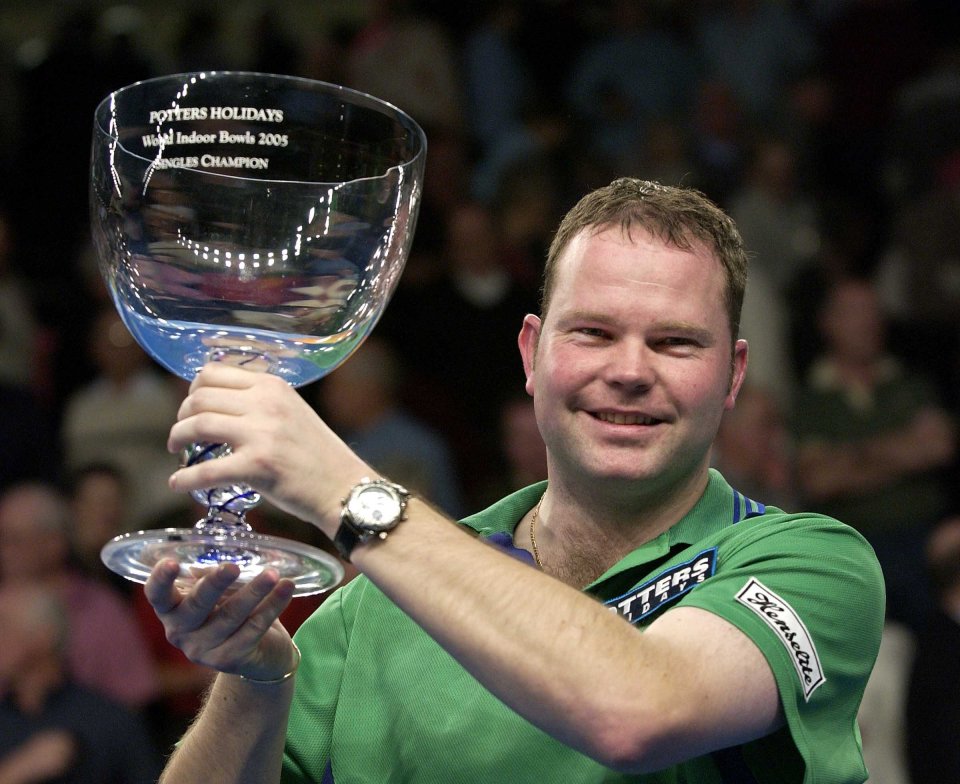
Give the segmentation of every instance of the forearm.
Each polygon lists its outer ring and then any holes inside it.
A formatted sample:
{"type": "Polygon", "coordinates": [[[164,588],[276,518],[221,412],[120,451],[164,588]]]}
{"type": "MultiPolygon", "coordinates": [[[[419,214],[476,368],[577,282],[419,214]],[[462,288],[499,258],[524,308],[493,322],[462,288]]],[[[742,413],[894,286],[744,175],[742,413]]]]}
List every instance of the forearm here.
{"type": "Polygon", "coordinates": [[[62,776],[71,769],[77,753],[76,742],[66,730],[48,729],[40,731],[24,743],[0,759],[0,784],[39,784],[62,776]]]}
{"type": "MultiPolygon", "coordinates": [[[[420,519],[408,527],[402,524],[381,547],[377,544],[357,550],[354,561],[365,574],[494,695],[546,732],[591,756],[598,756],[597,742],[587,732],[599,729],[603,718],[594,707],[604,703],[600,674],[583,660],[595,651],[591,640],[610,640],[618,632],[637,633],[590,599],[552,579],[469,538],[448,523],[420,519]],[[423,549],[421,534],[432,544],[423,549]],[[596,626],[623,627],[603,630],[596,626]]],[[[614,713],[614,706],[606,701],[607,715],[614,713]]]]}
{"type": "Polygon", "coordinates": [[[862,450],[866,458],[873,464],[885,470],[892,477],[936,469],[947,465],[954,457],[954,429],[951,421],[945,414],[932,410],[921,414],[909,425],[887,434],[876,437],[865,442],[862,450]]]}
{"type": "Polygon", "coordinates": [[[227,784],[264,784],[279,782],[287,722],[293,691],[294,677],[276,685],[260,685],[246,682],[235,676],[219,675],[214,681],[201,712],[170,759],[160,780],[160,784],[188,784],[215,781],[227,784]]]}
{"type": "Polygon", "coordinates": [[[879,487],[889,480],[891,475],[888,469],[869,460],[857,443],[839,445],[819,444],[801,448],[797,465],[797,478],[803,492],[810,501],[821,501],[845,495],[866,493],[879,487]]]}
{"type": "Polygon", "coordinates": [[[853,495],[871,492],[891,482],[918,472],[935,469],[947,464],[954,454],[952,437],[949,432],[915,433],[908,429],[860,441],[838,444],[819,443],[801,448],[798,463],[798,479],[807,497],[814,501],[828,499],[841,495],[853,495]]]}
{"type": "Polygon", "coordinates": [[[667,668],[668,656],[655,654],[656,643],[588,596],[473,539],[415,499],[408,522],[401,524],[386,540],[355,550],[354,563],[487,689],[521,715],[557,739],[606,764],[613,764],[632,740],[618,735],[650,736],[656,715],[662,715],[659,696],[672,680],[667,668]]]}

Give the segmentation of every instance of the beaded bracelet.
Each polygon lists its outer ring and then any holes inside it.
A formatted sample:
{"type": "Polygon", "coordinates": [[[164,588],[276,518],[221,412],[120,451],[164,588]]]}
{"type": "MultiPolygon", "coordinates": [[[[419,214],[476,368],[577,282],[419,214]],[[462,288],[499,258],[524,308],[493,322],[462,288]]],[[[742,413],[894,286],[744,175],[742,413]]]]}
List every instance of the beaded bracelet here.
{"type": "Polygon", "coordinates": [[[274,685],[282,683],[291,678],[296,673],[302,659],[301,651],[295,642],[291,641],[296,655],[296,660],[291,669],[280,677],[273,679],[259,679],[240,674],[240,679],[251,683],[261,685],[274,685]]]}

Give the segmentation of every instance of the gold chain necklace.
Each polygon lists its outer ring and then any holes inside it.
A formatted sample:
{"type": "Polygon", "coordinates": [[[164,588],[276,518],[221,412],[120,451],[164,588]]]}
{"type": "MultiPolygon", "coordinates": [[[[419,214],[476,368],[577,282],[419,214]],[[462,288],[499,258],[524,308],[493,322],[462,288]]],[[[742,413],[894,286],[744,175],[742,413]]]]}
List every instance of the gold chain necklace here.
{"type": "Polygon", "coordinates": [[[538,502],[534,510],[530,523],[529,532],[534,559],[538,568],[543,571],[543,564],[541,560],[535,536],[535,528],[542,502],[545,495],[545,493],[538,502]]]}

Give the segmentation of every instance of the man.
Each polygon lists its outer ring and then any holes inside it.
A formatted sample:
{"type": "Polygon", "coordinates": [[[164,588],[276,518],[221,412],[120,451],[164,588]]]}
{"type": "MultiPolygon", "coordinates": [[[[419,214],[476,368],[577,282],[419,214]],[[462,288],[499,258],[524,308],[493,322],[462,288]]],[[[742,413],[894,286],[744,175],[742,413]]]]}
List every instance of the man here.
{"type": "Polygon", "coordinates": [[[64,604],[69,626],[65,653],[71,677],[80,685],[102,694],[137,712],[157,698],[159,684],[153,659],[132,609],[125,597],[110,586],[84,574],[74,565],[68,533],[72,520],[68,503],[56,485],[39,482],[16,484],[0,495],[0,585],[37,582],[57,595],[64,604]]]}
{"type": "Polygon", "coordinates": [[[394,347],[372,335],[337,371],[317,386],[317,394],[314,400],[325,419],[362,458],[408,488],[414,488],[450,515],[462,514],[460,484],[452,454],[445,440],[417,417],[399,397],[400,368],[394,347]]]}
{"type": "Polygon", "coordinates": [[[64,656],[68,621],[64,608],[55,593],[32,582],[0,585],[0,713],[0,782],[62,782],[66,784],[99,784],[110,781],[119,784],[146,784],[156,780],[161,761],[139,716],[120,705],[75,683],[68,674],[64,656]]]}
{"type": "Polygon", "coordinates": [[[931,527],[950,511],[951,487],[948,471],[956,455],[955,423],[942,405],[932,380],[897,360],[888,345],[886,320],[876,288],[867,280],[844,277],[834,282],[826,292],[817,323],[824,340],[824,349],[815,360],[795,402],[794,418],[799,488],[807,506],[843,520],[863,534],[876,553],[885,575],[888,617],[908,625],[915,633],[922,630],[935,605],[926,580],[923,546],[931,527]]]}
{"type": "Polygon", "coordinates": [[[960,726],[960,706],[955,696],[960,688],[960,517],[949,516],[935,526],[926,542],[927,563],[935,590],[937,606],[926,628],[918,635],[916,651],[908,684],[906,725],[907,747],[911,781],[915,784],[935,784],[939,782],[960,780],[960,748],[957,743],[960,726]]]}
{"type": "Polygon", "coordinates": [[[786,515],[740,496],[707,466],[722,412],[732,407],[746,370],[747,345],[735,337],[747,265],[741,241],[730,219],[696,192],[624,178],[585,197],[561,223],[548,258],[541,316],[526,316],[518,340],[548,455],[549,482],[525,488],[457,526],[413,496],[398,524],[403,495],[393,488],[355,489],[370,472],[280,379],[223,366],[207,365],[193,383],[167,444],[173,451],[194,440],[231,442],[232,456],[175,472],[170,485],[179,491],[243,478],[338,541],[363,575],[329,599],[298,633],[301,655],[275,620],[292,589],[269,570],[224,599],[238,569],[225,564],[182,596],[175,587],[176,564],[158,563],[145,589],[173,641],[192,657],[221,671],[201,715],[169,764],[166,782],[249,781],[307,781],[714,782],[862,782],[865,778],[855,726],[856,707],[877,652],[883,613],[882,579],[869,548],[855,531],[820,515],[786,515]],[[376,514],[363,521],[355,500],[379,492],[388,534],[357,544],[356,528],[373,532],[376,514]]]}

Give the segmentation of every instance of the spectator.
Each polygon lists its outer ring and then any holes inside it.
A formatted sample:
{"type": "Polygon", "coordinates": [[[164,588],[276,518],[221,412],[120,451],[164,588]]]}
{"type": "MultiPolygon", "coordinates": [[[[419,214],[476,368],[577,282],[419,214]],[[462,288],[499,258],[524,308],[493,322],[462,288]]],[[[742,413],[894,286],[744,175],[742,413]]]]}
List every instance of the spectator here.
{"type": "Polygon", "coordinates": [[[704,80],[697,88],[691,120],[691,154],[696,166],[696,183],[699,188],[722,206],[727,206],[733,193],[741,186],[747,155],[748,125],[741,106],[729,86],[717,80],[704,80]]]}
{"type": "Polygon", "coordinates": [[[18,385],[0,383],[0,482],[0,492],[21,481],[34,480],[57,481],[60,472],[59,453],[56,447],[56,427],[49,411],[30,390],[18,385]]]}
{"type": "Polygon", "coordinates": [[[936,526],[926,544],[927,562],[936,592],[937,606],[930,623],[920,634],[909,686],[907,717],[908,751],[912,784],[937,784],[960,781],[960,706],[957,696],[960,692],[960,517],[950,516],[936,526]]]}
{"type": "Polygon", "coordinates": [[[547,464],[546,449],[537,424],[534,405],[529,396],[517,396],[506,400],[501,409],[499,421],[500,449],[502,459],[499,463],[500,469],[491,475],[489,486],[477,500],[482,505],[491,504],[503,496],[546,478],[547,474],[547,464]]]}
{"type": "Polygon", "coordinates": [[[730,206],[731,215],[740,225],[746,247],[752,255],[753,270],[759,270],[766,274],[779,292],[784,292],[798,272],[811,263],[820,249],[821,234],[815,200],[802,190],[798,181],[796,152],[788,142],[777,138],[766,138],[757,143],[753,152],[746,182],[733,196],[730,206]]]}
{"type": "Polygon", "coordinates": [[[493,208],[496,204],[499,196],[515,171],[520,170],[525,173],[533,166],[550,167],[563,150],[563,146],[569,134],[566,123],[559,113],[531,98],[526,103],[518,118],[518,122],[507,129],[488,145],[474,166],[471,188],[472,195],[479,201],[493,208]]]}
{"type": "Polygon", "coordinates": [[[904,202],[894,214],[893,232],[878,271],[878,284],[882,289],[885,302],[897,320],[900,336],[937,375],[944,390],[955,390],[960,368],[960,336],[957,329],[957,315],[960,310],[960,174],[960,143],[956,150],[940,159],[933,185],[904,202]]]}
{"type": "Polygon", "coordinates": [[[737,0],[729,3],[718,3],[698,16],[695,25],[697,50],[704,63],[707,77],[728,84],[749,116],[758,121],[767,120],[781,108],[784,90],[791,76],[814,61],[817,54],[813,36],[804,19],[787,4],[773,3],[762,0],[737,0]]]}
{"type": "Polygon", "coordinates": [[[757,501],[789,511],[798,508],[793,450],[785,412],[776,396],[762,385],[747,383],[742,387],[734,408],[725,412],[714,443],[713,464],[739,492],[757,501]]]}
{"type": "Polygon", "coordinates": [[[166,430],[175,418],[181,397],[173,377],[159,372],[129,333],[111,304],[102,310],[93,325],[89,339],[89,349],[99,373],[91,382],[73,392],[67,402],[62,427],[66,468],[73,471],[92,462],[108,462],[120,468],[130,480],[130,494],[125,525],[128,531],[142,527],[174,506],[185,502],[182,497],[169,492],[166,481],[177,465],[177,459],[166,451],[166,430]]]}
{"type": "Polygon", "coordinates": [[[931,382],[905,369],[890,353],[886,344],[885,323],[877,292],[869,282],[847,278],[834,284],[828,291],[817,321],[826,344],[801,390],[794,413],[798,453],[798,478],[805,500],[818,511],[841,517],[861,532],[873,546],[886,576],[888,616],[919,630],[930,607],[922,555],[923,541],[930,526],[944,515],[949,496],[940,471],[950,465],[955,453],[954,424],[939,403],[931,382]]]}
{"type": "Polygon", "coordinates": [[[148,735],[140,717],[119,704],[81,686],[72,679],[63,653],[68,621],[61,599],[54,593],[33,583],[0,584],[0,718],[0,782],[54,782],[65,784],[152,784],[160,772],[160,758],[148,735]]]}
{"type": "Polygon", "coordinates": [[[741,318],[741,334],[749,342],[750,352],[751,377],[754,382],[764,387],[777,398],[778,404],[786,410],[791,403],[795,390],[795,380],[797,376],[791,342],[791,313],[786,304],[786,298],[774,283],[767,271],[761,268],[753,268],[747,284],[741,318]]]}
{"type": "Polygon", "coordinates": [[[127,530],[129,489],[126,477],[122,471],[110,463],[92,463],[81,467],[72,473],[68,480],[68,496],[70,516],[70,535],[73,555],[81,569],[90,577],[107,580],[125,590],[132,589],[133,584],[106,569],[100,557],[103,546],[111,539],[127,530]]]}
{"type": "Polygon", "coordinates": [[[455,57],[453,43],[446,29],[424,15],[412,12],[409,0],[376,0],[369,23],[357,34],[349,49],[347,63],[348,86],[371,94],[394,104],[415,118],[428,129],[456,130],[464,128],[463,85],[459,65],[455,57]]]}
{"type": "Polygon", "coordinates": [[[460,461],[460,473],[468,499],[484,486],[497,458],[497,420],[502,402],[522,388],[522,375],[515,368],[516,323],[535,307],[535,292],[518,283],[512,276],[502,251],[499,226],[489,209],[469,201],[450,207],[445,226],[442,276],[416,290],[399,291],[388,311],[403,366],[416,395],[406,398],[415,414],[443,433],[460,461]]]}
{"type": "Polygon", "coordinates": [[[71,565],[68,534],[68,507],[62,496],[51,485],[27,484],[13,487],[0,497],[0,585],[36,581],[52,591],[65,603],[69,625],[66,660],[72,679],[79,685],[94,690],[131,708],[142,708],[156,696],[158,686],[154,666],[132,610],[122,596],[104,584],[86,577],[71,565]]]}
{"type": "Polygon", "coordinates": [[[687,115],[689,111],[696,83],[695,61],[691,50],[653,17],[650,4],[636,0],[617,0],[607,8],[609,22],[603,26],[597,40],[586,45],[574,65],[567,88],[567,101],[582,124],[587,148],[591,154],[611,163],[618,163],[626,153],[640,149],[648,126],[653,121],[687,115]]]}
{"type": "Polygon", "coordinates": [[[887,621],[884,626],[878,658],[866,687],[858,716],[858,722],[863,742],[864,758],[869,774],[869,784],[912,784],[908,772],[906,750],[906,706],[908,685],[915,647],[915,635],[904,625],[895,621],[887,621]]]}
{"type": "Polygon", "coordinates": [[[430,500],[450,515],[463,514],[460,485],[449,448],[442,437],[407,411],[398,397],[401,370],[393,350],[379,338],[368,338],[367,342],[345,363],[318,385],[316,399],[328,422],[366,461],[413,491],[430,500]]]}
{"type": "Polygon", "coordinates": [[[519,124],[524,104],[533,89],[532,78],[522,52],[517,44],[517,35],[523,21],[521,6],[509,0],[496,0],[485,11],[480,21],[467,35],[464,48],[464,78],[467,102],[467,117],[472,136],[482,149],[495,144],[502,135],[510,132],[519,124]]]}

